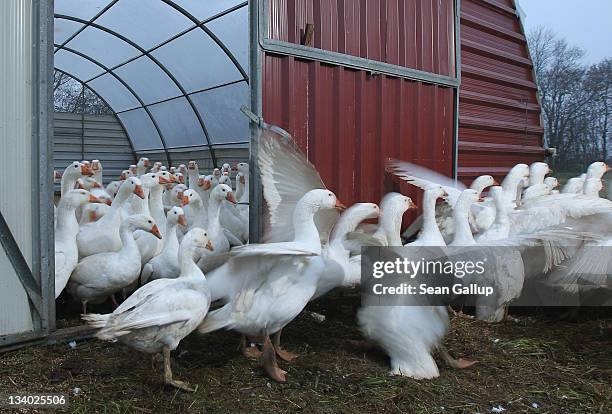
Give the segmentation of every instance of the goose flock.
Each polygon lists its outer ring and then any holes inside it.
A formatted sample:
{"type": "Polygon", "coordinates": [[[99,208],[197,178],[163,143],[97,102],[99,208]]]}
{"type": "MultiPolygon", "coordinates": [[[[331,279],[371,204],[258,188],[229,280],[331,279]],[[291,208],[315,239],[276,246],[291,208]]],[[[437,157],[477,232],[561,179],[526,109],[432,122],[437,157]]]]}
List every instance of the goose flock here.
{"type": "MultiPolygon", "coordinates": [[[[506,319],[508,306],[519,297],[527,280],[538,280],[568,292],[607,287],[612,261],[606,256],[594,256],[589,247],[612,246],[612,202],[600,197],[603,175],[611,169],[603,162],[593,163],[583,175],[569,180],[562,190],[545,162],[515,165],[499,185],[490,175],[476,178],[470,187],[416,165],[393,159],[386,160],[386,174],[424,190],[422,215],[401,235],[403,213],[418,206],[407,196],[397,193],[386,194],[379,205],[365,201],[346,208],[324,182],[290,137],[275,127],[263,126],[257,159],[265,203],[263,244],[249,244],[249,165],[245,163],[214,169],[210,175],[202,174],[196,161],[169,167],[143,158],[121,173],[120,179],[103,186],[103,169],[100,160],[72,162],[61,175],[61,197],[56,208],[55,237],[55,297],[64,293],[82,304],[82,319],[97,329],[98,339],[121,342],[141,352],[163,356],[164,383],[188,391],[194,390],[188,383],[173,379],[169,354],[191,333],[207,334],[223,328],[239,333],[240,348],[245,357],[261,359],[266,374],[275,381],[284,382],[288,379],[277,358],[290,363],[297,355],[281,347],[281,331],[313,300],[337,288],[358,286],[361,281],[361,246],[454,246],[475,248],[494,259],[494,246],[512,247],[512,252],[500,259],[481,282],[496,287],[496,296],[476,303],[476,318],[494,323],[506,319]],[[116,309],[110,314],[89,313],[96,305],[110,300],[116,309]]],[[[442,342],[450,327],[448,306],[361,306],[356,317],[365,339],[381,347],[390,357],[390,374],[429,379],[440,375],[434,354],[438,353],[451,368],[468,368],[475,361],[452,357],[442,342]]]]}

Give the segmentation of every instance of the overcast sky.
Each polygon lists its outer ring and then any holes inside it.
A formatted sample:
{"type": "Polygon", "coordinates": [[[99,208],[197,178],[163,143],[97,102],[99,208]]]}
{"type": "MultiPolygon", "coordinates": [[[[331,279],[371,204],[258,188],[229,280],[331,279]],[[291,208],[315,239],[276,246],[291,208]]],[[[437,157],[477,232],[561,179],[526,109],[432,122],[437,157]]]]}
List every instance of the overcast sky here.
{"type": "Polygon", "coordinates": [[[527,16],[525,22],[526,30],[541,25],[551,29],[557,34],[566,38],[570,44],[578,46],[587,52],[585,59],[590,63],[595,63],[607,57],[612,57],[612,0],[519,0],[519,4],[527,16]]]}

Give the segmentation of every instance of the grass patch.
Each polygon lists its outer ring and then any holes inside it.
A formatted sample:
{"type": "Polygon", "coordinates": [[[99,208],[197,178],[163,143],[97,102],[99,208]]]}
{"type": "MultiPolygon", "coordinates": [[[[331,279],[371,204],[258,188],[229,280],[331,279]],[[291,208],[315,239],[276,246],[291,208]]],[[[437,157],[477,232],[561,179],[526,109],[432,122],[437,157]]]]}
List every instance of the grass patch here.
{"type": "Polygon", "coordinates": [[[75,413],[254,412],[356,413],[361,412],[396,413],[489,413],[494,406],[501,406],[509,413],[612,413],[612,321],[608,319],[592,320],[579,323],[554,320],[543,314],[521,317],[517,323],[490,324],[459,318],[454,319],[446,343],[453,355],[477,359],[479,363],[472,369],[461,371],[452,370],[440,364],[441,376],[435,380],[423,381],[387,376],[388,362],[383,352],[359,350],[347,341],[361,339],[354,317],[359,301],[358,295],[335,294],[310,305],[310,310],[326,314],[327,318],[321,325],[304,313],[287,327],[283,334],[284,347],[301,355],[293,364],[280,364],[288,373],[288,384],[279,385],[266,378],[258,362],[244,359],[237,351],[238,337],[231,332],[217,332],[206,336],[192,335],[183,342],[175,353],[174,370],[176,377],[198,386],[198,392],[191,394],[164,387],[161,382],[161,373],[152,370],[149,357],[121,345],[103,343],[96,340],[81,342],[72,350],[67,344],[33,347],[0,355],[0,394],[19,392],[50,392],[70,394],[70,405],[67,411],[75,413]],[[73,396],[75,388],[81,389],[78,396],[73,396]]]}

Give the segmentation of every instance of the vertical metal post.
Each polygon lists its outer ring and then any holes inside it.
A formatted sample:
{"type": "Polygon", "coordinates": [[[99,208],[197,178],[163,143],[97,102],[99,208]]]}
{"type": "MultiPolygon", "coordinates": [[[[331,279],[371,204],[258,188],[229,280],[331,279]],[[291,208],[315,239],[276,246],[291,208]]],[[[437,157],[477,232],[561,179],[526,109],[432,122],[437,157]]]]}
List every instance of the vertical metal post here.
{"type": "Polygon", "coordinates": [[[453,177],[456,182],[458,180],[459,160],[459,106],[461,82],[461,47],[460,24],[461,4],[461,0],[454,0],[454,14],[455,18],[454,23],[455,66],[455,77],[458,81],[458,85],[455,89],[454,112],[454,138],[453,153],[454,157],[453,164],[453,177]]]}
{"type": "Polygon", "coordinates": [[[53,22],[54,0],[34,0],[32,4],[32,40],[33,50],[32,67],[33,111],[32,136],[33,140],[32,151],[34,173],[32,186],[33,242],[33,251],[32,274],[39,280],[42,300],[41,327],[43,336],[55,329],[54,242],[53,183],[53,40],[54,33],[53,22]]]}
{"type": "MultiPolygon", "coordinates": [[[[251,111],[260,118],[262,117],[262,65],[263,53],[259,43],[262,15],[267,12],[263,9],[263,1],[259,0],[253,0],[249,2],[250,62],[250,95],[251,111]]],[[[258,149],[260,134],[260,127],[251,120],[250,125],[251,136],[250,139],[250,147],[249,164],[250,168],[249,181],[249,202],[250,206],[249,213],[249,236],[250,242],[254,243],[261,242],[262,234],[263,195],[258,162],[258,149]]]]}

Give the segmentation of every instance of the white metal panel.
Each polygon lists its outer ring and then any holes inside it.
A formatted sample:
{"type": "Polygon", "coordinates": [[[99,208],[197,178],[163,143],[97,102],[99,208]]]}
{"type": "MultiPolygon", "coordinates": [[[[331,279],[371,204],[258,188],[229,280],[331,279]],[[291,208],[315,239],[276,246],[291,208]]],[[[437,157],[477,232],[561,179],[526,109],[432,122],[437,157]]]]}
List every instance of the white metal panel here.
{"type": "MultiPolygon", "coordinates": [[[[2,88],[0,95],[0,172],[2,176],[2,183],[0,187],[0,208],[28,264],[32,267],[32,181],[32,47],[32,7],[31,0],[1,0],[0,5],[0,84],[2,88]]],[[[4,251],[0,255],[0,302],[5,309],[0,309],[0,335],[31,331],[33,326],[30,308],[26,294],[4,251]]]]}

